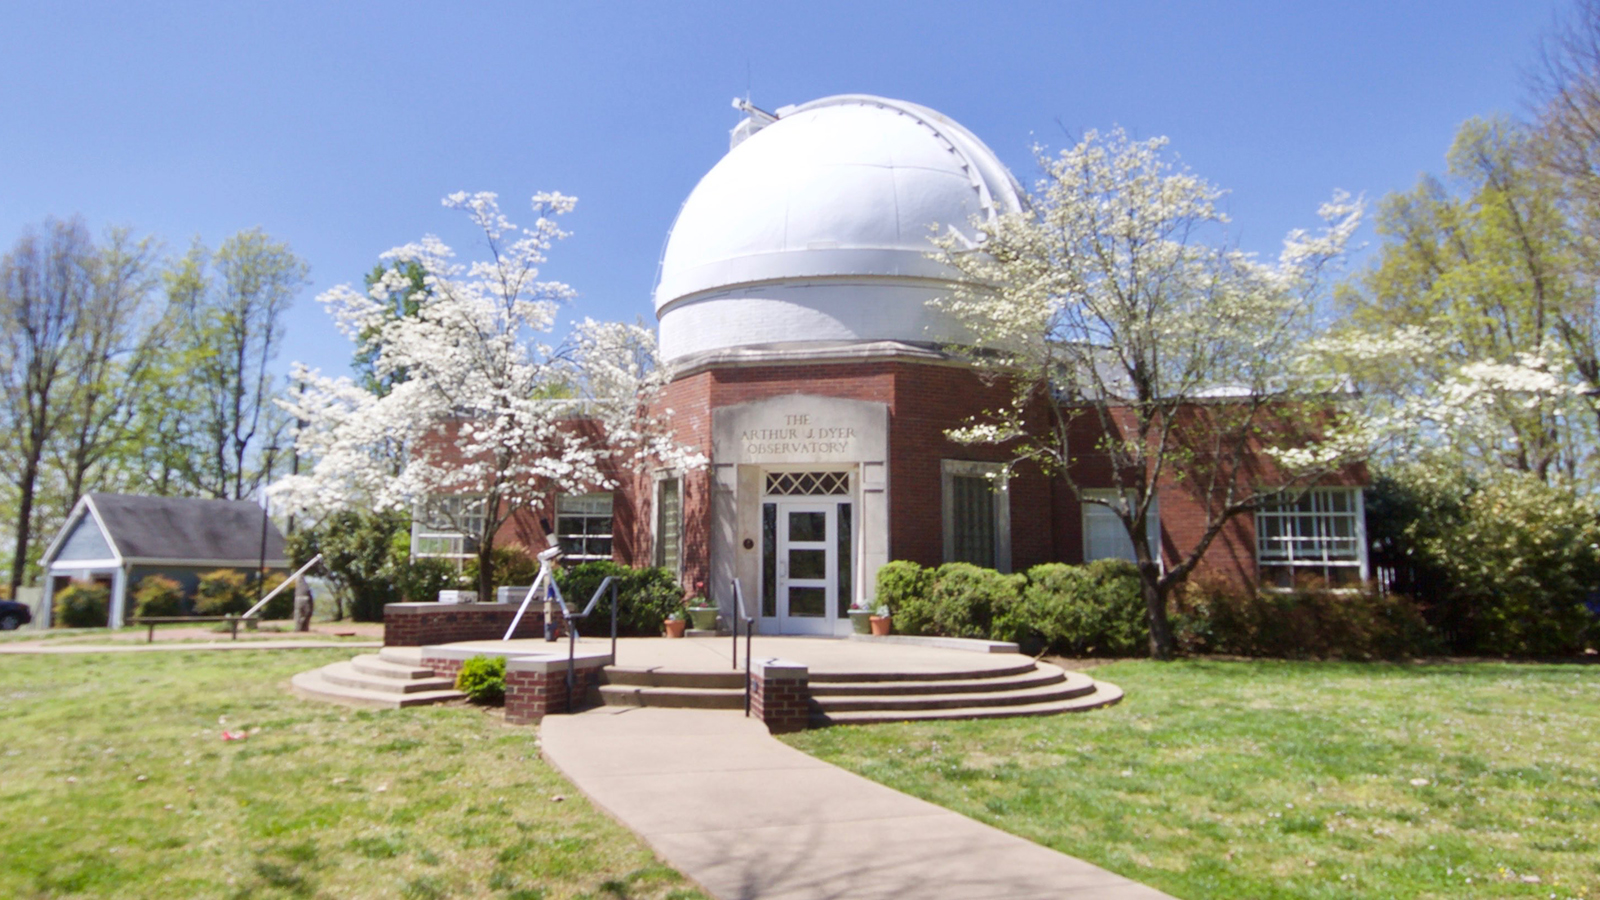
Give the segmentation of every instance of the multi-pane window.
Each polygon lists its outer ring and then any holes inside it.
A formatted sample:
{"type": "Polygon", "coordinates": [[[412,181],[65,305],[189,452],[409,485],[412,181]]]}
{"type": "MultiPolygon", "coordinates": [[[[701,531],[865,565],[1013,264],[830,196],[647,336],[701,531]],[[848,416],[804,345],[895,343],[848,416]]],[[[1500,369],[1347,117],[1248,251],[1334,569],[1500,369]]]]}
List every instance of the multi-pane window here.
{"type": "Polygon", "coordinates": [[[581,495],[564,495],[557,498],[557,512],[556,531],[558,540],[566,560],[570,562],[579,562],[591,560],[608,560],[612,558],[613,516],[613,497],[608,491],[581,495]]]}
{"type": "Polygon", "coordinates": [[[655,565],[669,569],[676,575],[681,571],[682,527],[681,479],[674,477],[661,479],[657,482],[656,517],[655,565]]]}
{"type": "MultiPolygon", "coordinates": [[[[1089,562],[1099,559],[1122,559],[1136,563],[1135,549],[1126,527],[1111,507],[1090,500],[1112,500],[1117,496],[1114,490],[1085,490],[1083,503],[1084,561],[1089,562]]],[[[1146,520],[1146,532],[1151,552],[1156,559],[1160,560],[1160,531],[1158,501],[1152,497],[1146,520]]]]}
{"type": "Polygon", "coordinates": [[[482,497],[464,496],[434,496],[417,505],[413,512],[411,555],[417,558],[427,557],[457,559],[472,557],[477,553],[477,541],[483,527],[484,501],[482,497]]]}
{"type": "Polygon", "coordinates": [[[1009,518],[1009,494],[1001,480],[1002,466],[998,464],[951,460],[943,460],[942,507],[944,522],[944,558],[946,562],[966,562],[1007,572],[1010,566],[1009,518]]]}
{"type": "Polygon", "coordinates": [[[1365,578],[1366,560],[1361,491],[1357,488],[1315,488],[1298,497],[1291,495],[1256,512],[1257,558],[1262,584],[1291,588],[1300,577],[1316,576],[1335,586],[1357,584],[1365,578]]]}

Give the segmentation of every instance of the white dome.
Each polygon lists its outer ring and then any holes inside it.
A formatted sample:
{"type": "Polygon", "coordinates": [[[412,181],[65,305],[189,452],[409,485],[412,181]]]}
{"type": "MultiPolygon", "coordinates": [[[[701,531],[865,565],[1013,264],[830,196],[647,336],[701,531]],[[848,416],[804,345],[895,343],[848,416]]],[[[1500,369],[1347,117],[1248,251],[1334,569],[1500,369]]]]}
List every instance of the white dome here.
{"type": "Polygon", "coordinates": [[[736,129],[736,138],[754,128],[699,183],[684,204],[668,240],[655,297],[663,357],[671,360],[720,349],[782,343],[898,340],[917,342],[949,340],[957,333],[926,305],[946,288],[953,273],[927,258],[934,226],[966,232],[973,216],[1020,209],[1021,188],[989,148],[959,124],[923,106],[864,95],[841,95],[778,110],[776,120],[762,127],[760,117],[736,129]]]}

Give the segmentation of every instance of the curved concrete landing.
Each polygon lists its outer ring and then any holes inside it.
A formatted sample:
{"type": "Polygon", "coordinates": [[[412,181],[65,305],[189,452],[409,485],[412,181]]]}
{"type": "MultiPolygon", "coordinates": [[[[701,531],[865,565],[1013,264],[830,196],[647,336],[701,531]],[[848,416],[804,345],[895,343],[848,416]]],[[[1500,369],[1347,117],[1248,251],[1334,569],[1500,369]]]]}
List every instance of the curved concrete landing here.
{"type": "Polygon", "coordinates": [[[1038,900],[1068,898],[1159,900],[1169,895],[824,763],[773,739],[759,722],[730,711],[603,707],[576,715],[547,717],[540,726],[543,755],[600,806],[644,839],[668,862],[720,900],[869,900],[914,897],[924,900],[1038,900]]]}

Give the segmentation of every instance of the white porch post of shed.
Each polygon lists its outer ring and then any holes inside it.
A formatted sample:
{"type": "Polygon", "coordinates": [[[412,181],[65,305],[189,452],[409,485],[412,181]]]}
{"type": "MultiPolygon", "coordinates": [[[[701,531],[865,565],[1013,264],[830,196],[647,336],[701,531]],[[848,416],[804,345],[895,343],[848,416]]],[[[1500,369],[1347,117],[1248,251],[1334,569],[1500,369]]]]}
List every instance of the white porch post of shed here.
{"type": "Polygon", "coordinates": [[[113,573],[113,578],[111,590],[110,615],[108,624],[112,628],[121,628],[125,622],[125,606],[128,576],[128,566],[119,566],[113,573]]]}

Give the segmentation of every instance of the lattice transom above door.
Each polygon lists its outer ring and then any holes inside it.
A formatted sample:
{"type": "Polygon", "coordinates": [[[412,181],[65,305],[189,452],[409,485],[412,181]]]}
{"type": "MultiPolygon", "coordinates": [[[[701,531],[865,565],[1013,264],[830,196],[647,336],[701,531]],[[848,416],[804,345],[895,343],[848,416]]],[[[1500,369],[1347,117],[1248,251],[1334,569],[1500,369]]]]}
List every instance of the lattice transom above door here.
{"type": "Polygon", "coordinates": [[[849,492],[849,472],[812,471],[808,472],[772,472],[766,474],[765,494],[769,496],[847,496],[849,492]]]}

